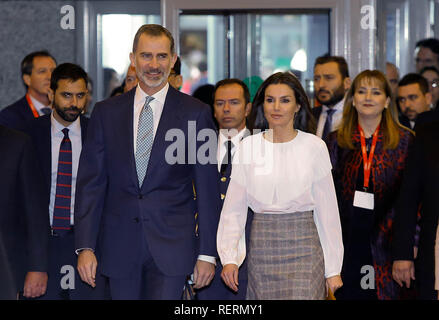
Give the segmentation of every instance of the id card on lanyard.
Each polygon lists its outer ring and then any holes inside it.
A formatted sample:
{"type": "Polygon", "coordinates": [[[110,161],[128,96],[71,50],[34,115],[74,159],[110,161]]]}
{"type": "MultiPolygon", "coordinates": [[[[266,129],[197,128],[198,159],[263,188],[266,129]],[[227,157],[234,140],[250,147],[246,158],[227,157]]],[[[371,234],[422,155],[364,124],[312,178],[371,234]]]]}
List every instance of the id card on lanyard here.
{"type": "Polygon", "coordinates": [[[28,103],[33,114],[34,118],[38,118],[39,116],[38,112],[35,107],[29,95],[30,94],[26,94],[26,99],[28,103]]]}
{"type": "Polygon", "coordinates": [[[367,152],[366,148],[365,135],[363,130],[359,124],[358,127],[360,134],[361,144],[361,148],[363,159],[364,180],[363,185],[363,191],[356,190],[354,196],[354,201],[353,205],[356,207],[372,210],[374,209],[374,194],[369,192],[368,192],[370,176],[371,168],[372,163],[377,141],[379,129],[379,124],[373,135],[372,143],[371,148],[369,153],[369,157],[367,157],[367,152]]]}

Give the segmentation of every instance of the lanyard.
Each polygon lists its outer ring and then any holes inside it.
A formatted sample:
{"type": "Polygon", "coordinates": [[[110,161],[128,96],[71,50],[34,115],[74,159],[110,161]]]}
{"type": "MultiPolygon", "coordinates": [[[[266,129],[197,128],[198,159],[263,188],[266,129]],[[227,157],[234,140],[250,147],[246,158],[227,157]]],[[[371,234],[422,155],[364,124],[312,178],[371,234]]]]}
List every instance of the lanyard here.
{"type": "Polygon", "coordinates": [[[369,158],[367,158],[366,144],[365,139],[365,135],[363,130],[359,124],[358,127],[360,133],[361,143],[361,147],[363,159],[364,177],[364,188],[366,192],[369,186],[369,181],[372,161],[377,141],[378,136],[378,132],[380,127],[379,124],[373,135],[373,138],[371,147],[369,155],[369,158]]]}
{"type": "Polygon", "coordinates": [[[28,103],[33,114],[34,118],[38,118],[39,116],[38,112],[35,107],[29,95],[30,94],[26,94],[26,99],[28,103]]]}

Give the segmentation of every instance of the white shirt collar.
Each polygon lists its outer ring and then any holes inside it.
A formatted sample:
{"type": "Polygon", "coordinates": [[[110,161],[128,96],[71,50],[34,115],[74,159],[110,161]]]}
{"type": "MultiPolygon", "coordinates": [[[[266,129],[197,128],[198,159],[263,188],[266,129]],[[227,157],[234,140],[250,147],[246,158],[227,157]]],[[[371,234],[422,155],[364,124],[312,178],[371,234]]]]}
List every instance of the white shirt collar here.
{"type": "Polygon", "coordinates": [[[41,109],[46,108],[50,108],[50,106],[46,106],[40,102],[36,99],[29,93],[30,94],[28,94],[34,106],[40,114],[41,109]]]}
{"type": "Polygon", "coordinates": [[[81,134],[80,117],[79,117],[67,127],[65,127],[54,118],[54,112],[52,112],[50,116],[51,120],[51,123],[52,133],[58,134],[63,132],[60,132],[65,128],[69,128],[69,135],[79,135],[81,134]]]}
{"type": "MultiPolygon", "coordinates": [[[[240,142],[242,140],[247,128],[245,127],[237,133],[235,136],[231,138],[231,142],[232,142],[234,147],[236,147],[240,142]]],[[[221,129],[220,128],[219,141],[219,145],[223,146],[224,144],[228,139],[228,137],[224,135],[221,129]]]]}
{"type": "MultiPolygon", "coordinates": [[[[164,105],[169,87],[169,83],[166,83],[166,84],[161,90],[151,96],[155,98],[153,101],[158,101],[162,105],[164,105]]],[[[138,84],[136,89],[135,96],[135,100],[134,104],[136,105],[139,103],[144,103],[145,99],[148,95],[143,91],[139,84],[138,84]]]]}

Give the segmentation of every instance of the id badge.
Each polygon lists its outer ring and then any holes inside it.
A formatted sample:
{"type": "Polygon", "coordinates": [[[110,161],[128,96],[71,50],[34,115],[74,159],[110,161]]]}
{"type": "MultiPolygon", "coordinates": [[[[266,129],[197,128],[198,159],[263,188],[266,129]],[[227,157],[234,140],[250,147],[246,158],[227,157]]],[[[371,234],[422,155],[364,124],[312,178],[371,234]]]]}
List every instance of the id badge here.
{"type": "Polygon", "coordinates": [[[374,209],[374,195],[375,194],[356,190],[354,196],[354,200],[353,205],[356,207],[372,210],[374,209]]]}

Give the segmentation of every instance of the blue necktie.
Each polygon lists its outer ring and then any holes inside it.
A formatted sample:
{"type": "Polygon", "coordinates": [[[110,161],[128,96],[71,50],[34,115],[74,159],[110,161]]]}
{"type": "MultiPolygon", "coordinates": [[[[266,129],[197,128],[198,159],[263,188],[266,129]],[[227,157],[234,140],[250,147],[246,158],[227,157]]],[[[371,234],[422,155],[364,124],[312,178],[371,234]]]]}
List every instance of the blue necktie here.
{"type": "Polygon", "coordinates": [[[327,116],[324,127],[322,135],[322,139],[325,140],[331,131],[332,123],[332,119],[333,113],[336,111],[333,109],[329,109],[328,107],[327,112],[327,116]]]}
{"type": "Polygon", "coordinates": [[[229,166],[231,165],[232,161],[232,154],[231,150],[233,149],[234,145],[230,139],[229,139],[223,144],[226,144],[226,154],[225,154],[221,163],[221,167],[220,168],[221,174],[224,174],[229,166]]]}
{"type": "Polygon", "coordinates": [[[154,98],[150,96],[147,96],[143,107],[140,114],[137,134],[135,159],[139,185],[141,187],[143,183],[146,173],[150,156],[153,143],[153,113],[151,108],[150,103],[154,98]]]}
{"type": "Polygon", "coordinates": [[[52,109],[48,107],[45,107],[41,109],[41,112],[45,115],[50,114],[52,110],[52,109]]]}
{"type": "Polygon", "coordinates": [[[64,137],[61,143],[60,147],[58,163],[58,168],[56,188],[55,204],[54,208],[52,228],[58,235],[63,236],[71,229],[70,223],[71,207],[72,161],[72,145],[68,135],[69,129],[65,128],[61,131],[64,133],[64,137]]]}

